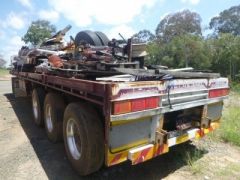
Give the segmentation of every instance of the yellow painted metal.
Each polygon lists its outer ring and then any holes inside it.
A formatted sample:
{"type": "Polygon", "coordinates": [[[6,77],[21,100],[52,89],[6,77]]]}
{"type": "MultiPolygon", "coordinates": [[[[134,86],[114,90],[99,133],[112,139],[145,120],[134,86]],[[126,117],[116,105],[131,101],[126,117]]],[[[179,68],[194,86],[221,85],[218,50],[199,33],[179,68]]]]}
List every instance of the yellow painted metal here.
{"type": "Polygon", "coordinates": [[[121,125],[130,123],[135,122],[147,120],[150,120],[151,116],[144,116],[146,117],[142,117],[137,119],[124,120],[112,121],[111,124],[113,126],[121,125]]]}
{"type": "MultiPolygon", "coordinates": [[[[139,145],[147,144],[148,140],[146,139],[142,139],[144,140],[136,141],[136,142],[113,149],[111,152],[109,151],[106,152],[106,164],[107,166],[111,166],[126,161],[128,158],[128,153],[131,148],[132,147],[141,146],[139,145]],[[122,152],[117,152],[120,151],[122,152]],[[115,154],[114,152],[115,150],[115,154]]],[[[155,144],[149,151],[145,157],[144,155],[144,159],[140,159],[141,153],[143,151],[137,152],[135,153],[133,158],[131,159],[135,159],[136,162],[132,161],[132,164],[137,164],[144,161],[151,159],[157,156],[168,152],[169,150],[169,148],[167,144],[164,144],[164,146],[162,151],[160,154],[156,154],[157,152],[158,147],[160,146],[159,144],[155,144]]],[[[200,133],[200,131],[203,132],[203,136],[206,132],[206,134],[214,130],[219,127],[220,123],[220,121],[215,121],[210,124],[210,128],[201,128],[197,133],[196,131],[195,137],[196,139],[200,139],[202,137],[200,133]]],[[[184,142],[188,140],[188,134],[186,134],[176,138],[178,139],[176,140],[177,144],[179,144],[184,142]]]]}
{"type": "Polygon", "coordinates": [[[112,149],[111,150],[112,154],[113,153],[121,151],[132,148],[133,147],[141,145],[146,144],[148,143],[148,139],[143,139],[141,140],[140,140],[127,144],[123,146],[112,149]]]}
{"type": "Polygon", "coordinates": [[[176,144],[179,144],[185,142],[189,140],[189,138],[188,134],[185,134],[176,138],[176,144]]]}

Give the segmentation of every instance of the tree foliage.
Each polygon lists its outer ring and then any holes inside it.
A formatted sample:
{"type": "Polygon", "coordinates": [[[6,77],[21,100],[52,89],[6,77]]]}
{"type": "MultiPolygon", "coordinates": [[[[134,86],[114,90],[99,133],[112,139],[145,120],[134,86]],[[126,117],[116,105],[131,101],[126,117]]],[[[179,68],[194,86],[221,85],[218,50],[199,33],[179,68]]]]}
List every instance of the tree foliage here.
{"type": "Polygon", "coordinates": [[[214,33],[231,33],[234,35],[240,35],[240,5],[236,6],[234,6],[226,10],[222,11],[219,15],[220,16],[214,17],[212,18],[209,25],[210,25],[210,29],[212,29],[216,32],[214,33]]]}
{"type": "Polygon", "coordinates": [[[168,42],[172,40],[175,36],[181,36],[187,34],[197,35],[201,35],[202,34],[201,29],[201,18],[199,14],[195,12],[191,12],[190,10],[185,10],[178,12],[170,14],[169,14],[162,19],[158,25],[156,29],[156,35],[157,37],[162,39],[164,42],[168,42]]]}
{"type": "Polygon", "coordinates": [[[4,56],[0,55],[0,68],[3,68],[5,66],[6,62],[3,57],[4,56]]]}
{"type": "Polygon", "coordinates": [[[148,30],[142,30],[132,36],[133,40],[135,41],[133,42],[149,42],[154,40],[155,39],[155,35],[148,30]]]}
{"type": "Polygon", "coordinates": [[[56,28],[53,24],[52,26],[49,21],[43,20],[36,20],[38,21],[33,21],[28,29],[26,34],[22,37],[22,40],[26,43],[31,43],[32,45],[36,45],[40,43],[46,38],[52,37],[51,36],[51,34],[55,32],[56,32],[56,28]]]}
{"type": "Polygon", "coordinates": [[[240,73],[240,53],[239,49],[240,45],[240,38],[239,36],[235,36],[232,34],[228,34],[224,33],[226,34],[221,34],[216,38],[207,39],[206,42],[209,46],[211,51],[211,63],[212,61],[211,69],[214,71],[219,72],[224,76],[228,76],[233,80],[235,80],[236,76],[236,75],[240,73]]]}
{"type": "Polygon", "coordinates": [[[195,35],[185,35],[181,36],[177,36],[172,39],[169,43],[165,43],[160,41],[155,42],[149,45],[149,47],[150,51],[148,51],[150,55],[151,63],[158,64],[159,64],[170,67],[171,68],[181,68],[190,66],[191,67],[198,69],[205,69],[209,68],[211,64],[210,61],[208,54],[209,52],[204,42],[204,39],[195,35]]]}
{"type": "Polygon", "coordinates": [[[220,13],[220,16],[212,18],[210,25],[216,31],[205,38],[201,37],[201,30],[200,26],[201,18],[197,13],[193,13],[187,10],[166,16],[159,24],[156,31],[156,39],[148,44],[148,51],[149,55],[146,59],[146,64],[153,64],[167,66],[170,68],[181,68],[189,66],[198,69],[212,70],[213,72],[217,72],[226,77],[230,77],[233,80],[240,80],[240,14],[240,6],[235,6],[220,13]]]}

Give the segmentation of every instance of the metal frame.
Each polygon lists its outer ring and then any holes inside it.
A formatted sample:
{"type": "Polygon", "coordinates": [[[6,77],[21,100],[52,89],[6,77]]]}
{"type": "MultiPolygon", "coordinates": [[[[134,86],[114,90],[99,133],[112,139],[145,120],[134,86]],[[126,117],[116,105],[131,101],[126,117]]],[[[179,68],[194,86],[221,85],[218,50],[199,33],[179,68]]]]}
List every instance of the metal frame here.
{"type": "MultiPolygon", "coordinates": [[[[42,74],[26,72],[20,72],[12,71],[11,73],[16,76],[20,79],[24,80],[44,86],[45,88],[49,88],[80,98],[101,106],[102,110],[103,113],[105,117],[104,128],[105,138],[104,136],[105,146],[105,155],[108,154],[108,141],[109,143],[108,137],[110,126],[111,104],[111,84],[107,83],[90,81],[86,80],[70,78],[66,78],[52,75],[48,75],[43,73],[42,74]]],[[[105,164],[107,164],[107,158],[105,158],[105,164]]]]}

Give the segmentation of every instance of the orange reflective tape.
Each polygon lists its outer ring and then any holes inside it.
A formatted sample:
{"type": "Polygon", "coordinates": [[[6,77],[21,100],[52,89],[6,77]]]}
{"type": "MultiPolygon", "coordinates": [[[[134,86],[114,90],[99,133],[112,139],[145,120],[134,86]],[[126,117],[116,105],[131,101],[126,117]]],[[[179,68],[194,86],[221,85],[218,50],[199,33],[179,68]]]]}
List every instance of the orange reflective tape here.
{"type": "Polygon", "coordinates": [[[151,147],[146,149],[145,149],[135,154],[134,153],[134,158],[132,162],[133,165],[137,164],[152,158],[153,154],[153,147],[151,147]]]}
{"type": "Polygon", "coordinates": [[[210,130],[208,131],[213,131],[215,128],[212,126],[211,125],[208,129],[210,130]]]}
{"type": "Polygon", "coordinates": [[[205,134],[203,129],[199,129],[201,130],[198,130],[198,135],[201,137],[203,137],[205,134]]]}
{"type": "Polygon", "coordinates": [[[158,143],[156,146],[155,144],[155,148],[154,157],[155,157],[162,154],[167,153],[169,150],[169,148],[167,144],[159,145],[158,143]]]}
{"type": "Polygon", "coordinates": [[[129,151],[124,151],[120,153],[113,154],[110,152],[108,152],[107,157],[107,166],[111,166],[117,164],[118,164],[127,160],[128,152],[129,151]]]}
{"type": "Polygon", "coordinates": [[[143,150],[139,153],[139,154],[137,158],[134,163],[135,164],[142,162],[149,151],[150,148],[148,148],[143,150]]]}
{"type": "Polygon", "coordinates": [[[154,155],[154,156],[158,156],[159,155],[163,152],[164,148],[164,145],[157,145],[156,151],[154,155]]]}
{"type": "Polygon", "coordinates": [[[120,159],[122,155],[122,153],[115,155],[111,161],[110,162],[111,165],[117,164],[120,159]]]}

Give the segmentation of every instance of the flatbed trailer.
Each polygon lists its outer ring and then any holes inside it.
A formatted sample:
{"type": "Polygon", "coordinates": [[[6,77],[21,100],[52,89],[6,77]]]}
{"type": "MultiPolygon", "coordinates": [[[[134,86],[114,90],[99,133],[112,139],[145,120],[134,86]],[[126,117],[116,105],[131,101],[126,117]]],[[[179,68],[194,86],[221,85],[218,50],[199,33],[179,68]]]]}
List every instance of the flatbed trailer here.
{"type": "Polygon", "coordinates": [[[222,115],[223,101],[229,95],[229,86],[227,78],[198,78],[176,79],[152,81],[132,81],[128,82],[103,80],[95,81],[64,77],[44,73],[26,72],[20,72],[16,70],[10,71],[14,76],[12,79],[13,92],[16,97],[23,96],[32,96],[32,103],[34,119],[35,123],[40,126],[45,126],[48,137],[52,142],[57,142],[63,139],[67,155],[73,167],[77,170],[80,175],[86,175],[96,171],[104,164],[110,166],[129,160],[134,165],[168,152],[170,147],[187,141],[193,139],[198,139],[218,127],[222,115]]]}

